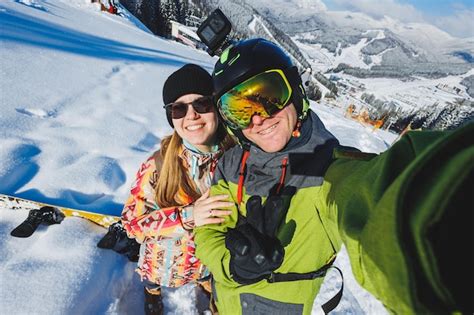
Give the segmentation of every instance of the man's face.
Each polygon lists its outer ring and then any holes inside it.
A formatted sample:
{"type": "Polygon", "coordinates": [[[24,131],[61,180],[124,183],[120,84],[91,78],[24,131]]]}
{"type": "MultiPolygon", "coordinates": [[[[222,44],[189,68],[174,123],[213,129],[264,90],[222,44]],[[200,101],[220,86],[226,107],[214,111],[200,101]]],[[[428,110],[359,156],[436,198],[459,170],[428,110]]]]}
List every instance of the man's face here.
{"type": "Polygon", "coordinates": [[[277,152],[283,149],[290,140],[297,121],[297,114],[294,106],[292,103],[268,118],[263,118],[258,115],[254,115],[250,124],[248,127],[242,130],[244,136],[263,150],[270,153],[277,152]]]}

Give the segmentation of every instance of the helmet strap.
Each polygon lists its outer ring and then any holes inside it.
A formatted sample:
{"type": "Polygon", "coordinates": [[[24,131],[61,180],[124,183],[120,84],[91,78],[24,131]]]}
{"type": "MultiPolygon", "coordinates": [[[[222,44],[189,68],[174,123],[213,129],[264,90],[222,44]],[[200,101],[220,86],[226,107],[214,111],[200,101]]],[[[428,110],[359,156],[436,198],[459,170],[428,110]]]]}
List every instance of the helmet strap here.
{"type": "Polygon", "coordinates": [[[242,130],[238,129],[234,129],[228,126],[227,127],[227,131],[234,136],[237,140],[239,145],[246,150],[250,150],[251,143],[243,134],[242,130]]]}

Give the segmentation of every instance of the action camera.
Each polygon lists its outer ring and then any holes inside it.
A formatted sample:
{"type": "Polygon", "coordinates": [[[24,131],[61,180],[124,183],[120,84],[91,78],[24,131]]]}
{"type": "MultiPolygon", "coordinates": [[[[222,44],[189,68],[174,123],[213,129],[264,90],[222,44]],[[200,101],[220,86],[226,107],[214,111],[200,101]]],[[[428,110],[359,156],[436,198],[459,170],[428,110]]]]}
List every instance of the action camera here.
{"type": "Polygon", "coordinates": [[[224,14],[220,9],[215,9],[209,16],[199,27],[197,31],[197,34],[203,43],[208,47],[207,52],[212,56],[216,55],[224,49],[228,44],[227,37],[231,30],[232,26],[230,22],[224,14]]]}

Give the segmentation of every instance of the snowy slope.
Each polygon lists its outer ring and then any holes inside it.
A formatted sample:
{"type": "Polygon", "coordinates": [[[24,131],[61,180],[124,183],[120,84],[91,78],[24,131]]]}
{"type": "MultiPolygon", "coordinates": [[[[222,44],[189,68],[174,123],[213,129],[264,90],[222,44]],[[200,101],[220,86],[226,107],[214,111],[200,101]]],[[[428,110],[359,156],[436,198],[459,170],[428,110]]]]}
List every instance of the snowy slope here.
{"type": "MultiPolygon", "coordinates": [[[[328,10],[321,1],[291,0],[293,1],[254,0],[251,5],[263,16],[292,37],[303,51],[307,45],[310,50],[320,49],[322,55],[312,61],[316,69],[323,71],[334,68],[343,63],[354,69],[370,69],[374,65],[389,66],[384,69],[373,69],[372,77],[388,76],[391,64],[404,69],[398,76],[405,77],[415,74],[427,76],[432,76],[431,70],[438,70],[443,73],[456,74],[463,74],[472,67],[462,56],[474,56],[473,38],[456,38],[429,23],[406,23],[386,15],[375,17],[359,12],[328,10]],[[385,46],[389,46],[377,56],[375,62],[367,60],[375,55],[370,51],[385,46]],[[386,40],[382,41],[371,33],[383,33],[386,40]],[[379,39],[374,45],[370,45],[374,39],[379,39]]],[[[368,72],[361,71],[364,75],[368,72]]]]}
{"type": "MultiPolygon", "coordinates": [[[[168,75],[184,63],[195,62],[211,70],[215,60],[204,53],[151,35],[136,21],[100,12],[97,7],[83,0],[24,0],[0,2],[0,89],[1,93],[0,104],[0,192],[65,206],[107,213],[119,214],[138,166],[158,145],[162,137],[171,133],[162,108],[161,86],[168,75]]],[[[27,213],[0,209],[0,314],[139,314],[142,309],[142,287],[133,271],[134,265],[115,253],[97,249],[95,244],[106,231],[78,219],[67,219],[62,224],[39,229],[30,239],[12,239],[8,233],[26,217],[27,213]]],[[[341,111],[313,103],[312,107],[341,142],[371,152],[382,152],[393,142],[395,135],[380,131],[374,131],[344,117],[341,111]]],[[[335,313],[385,314],[383,306],[354,282],[346,254],[342,253],[336,262],[344,271],[346,280],[343,300],[335,313]]],[[[170,292],[165,302],[170,314],[193,314],[191,288],[186,287],[176,292],[170,292]]],[[[330,274],[315,304],[324,302],[336,288],[337,276],[330,274]]]]}
{"type": "Polygon", "coordinates": [[[67,206],[117,214],[126,195],[130,180],[138,165],[170,130],[162,109],[161,87],[167,75],[186,62],[197,63],[211,69],[213,62],[208,55],[176,43],[160,39],[138,28],[128,20],[97,11],[96,7],[81,0],[69,1],[35,1],[42,9],[10,1],[0,4],[1,38],[2,47],[0,62],[1,76],[9,79],[0,81],[2,115],[0,119],[2,144],[0,174],[0,191],[51,202],[59,200],[67,206]]]}
{"type": "MultiPolygon", "coordinates": [[[[312,79],[312,83],[319,86],[322,96],[335,97],[338,104],[345,108],[354,104],[359,111],[369,108],[374,118],[387,117],[388,108],[390,113],[388,117],[394,121],[402,117],[409,119],[415,114],[429,116],[434,122],[445,107],[458,110],[457,117],[472,117],[472,94],[462,82],[467,83],[474,70],[472,59],[474,55],[474,38],[457,38],[428,23],[407,23],[386,15],[375,17],[361,12],[339,11],[329,11],[321,1],[291,0],[292,1],[255,0],[250,4],[258,13],[253,12],[253,18],[249,28],[253,30],[257,29],[258,21],[264,20],[286,33],[296,45],[302,56],[299,60],[305,59],[304,68],[311,67],[314,73],[324,73],[325,79],[337,87],[338,91],[336,96],[330,91],[328,82],[322,84],[316,83],[316,78],[312,79]],[[375,97],[377,102],[369,104],[361,99],[362,94],[366,100],[368,95],[375,97]]],[[[272,36],[282,43],[288,41],[273,30],[272,36]]],[[[314,92],[314,86],[309,86],[310,95],[314,92]]],[[[290,51],[296,50],[288,45],[284,47],[290,51]]],[[[441,128],[431,124],[430,128],[441,128]]],[[[451,122],[454,128],[457,122],[451,122]]]]}
{"type": "Polygon", "coordinates": [[[125,256],[120,256],[111,251],[101,250],[95,246],[104,230],[99,227],[84,220],[75,218],[63,221],[60,226],[41,227],[29,238],[21,239],[9,237],[9,232],[26,218],[28,211],[11,211],[0,208],[0,233],[1,237],[0,254],[0,273],[1,277],[0,314],[105,314],[111,311],[120,314],[133,314],[135,309],[141,310],[142,292],[132,263],[127,263],[125,256]]]}

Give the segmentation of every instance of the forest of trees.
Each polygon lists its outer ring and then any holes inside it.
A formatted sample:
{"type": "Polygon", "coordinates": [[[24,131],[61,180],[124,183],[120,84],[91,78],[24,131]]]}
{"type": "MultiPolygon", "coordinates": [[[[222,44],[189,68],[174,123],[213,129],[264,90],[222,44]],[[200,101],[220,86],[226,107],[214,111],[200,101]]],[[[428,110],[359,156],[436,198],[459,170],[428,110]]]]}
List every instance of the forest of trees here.
{"type": "Polygon", "coordinates": [[[207,13],[203,13],[198,6],[187,0],[120,0],[121,4],[136,17],[155,34],[159,36],[169,38],[171,30],[170,27],[170,21],[173,20],[185,25],[189,25],[193,26],[195,20],[207,15],[207,13]]]}
{"type": "Polygon", "coordinates": [[[412,129],[447,130],[454,129],[474,119],[474,102],[464,99],[459,98],[454,101],[445,104],[435,103],[429,106],[407,110],[393,102],[389,102],[378,99],[372,94],[364,93],[360,98],[365,102],[371,106],[368,108],[370,117],[373,120],[385,119],[382,128],[391,130],[398,133],[402,132],[408,125],[412,129]]]}

